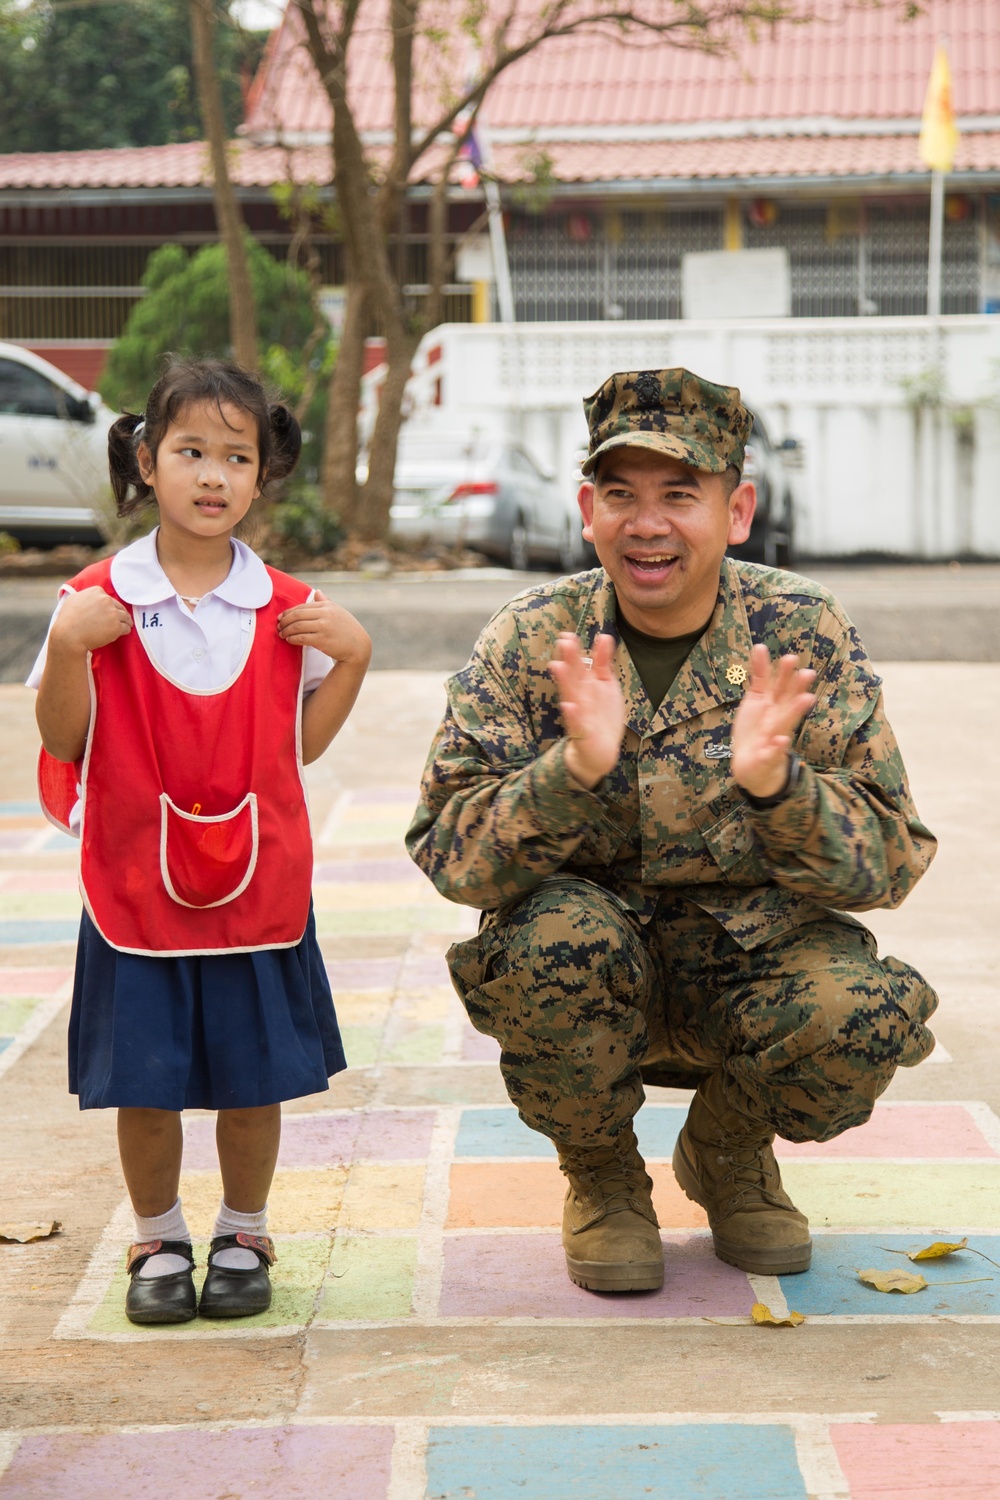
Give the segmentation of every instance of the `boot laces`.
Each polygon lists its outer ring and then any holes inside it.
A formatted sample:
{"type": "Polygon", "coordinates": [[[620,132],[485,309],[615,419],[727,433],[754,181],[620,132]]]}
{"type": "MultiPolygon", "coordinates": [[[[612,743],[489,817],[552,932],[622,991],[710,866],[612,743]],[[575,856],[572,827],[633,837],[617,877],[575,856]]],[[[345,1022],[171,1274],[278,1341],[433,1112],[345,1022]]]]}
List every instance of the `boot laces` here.
{"type": "Polygon", "coordinates": [[[765,1159],[768,1143],[763,1142],[758,1144],[745,1143],[717,1156],[718,1163],[725,1168],[721,1179],[732,1192],[732,1203],[734,1208],[757,1201],[779,1206],[783,1206],[772,1189],[772,1181],[774,1176],[765,1159]]]}
{"type": "Polygon", "coordinates": [[[625,1154],[620,1154],[612,1150],[608,1151],[606,1159],[598,1161],[588,1160],[588,1152],[581,1150],[566,1153],[560,1160],[560,1168],[568,1176],[576,1180],[584,1190],[588,1198],[598,1197],[608,1208],[619,1199],[627,1203],[637,1189],[641,1190],[652,1186],[644,1171],[637,1170],[637,1165],[625,1154]]]}

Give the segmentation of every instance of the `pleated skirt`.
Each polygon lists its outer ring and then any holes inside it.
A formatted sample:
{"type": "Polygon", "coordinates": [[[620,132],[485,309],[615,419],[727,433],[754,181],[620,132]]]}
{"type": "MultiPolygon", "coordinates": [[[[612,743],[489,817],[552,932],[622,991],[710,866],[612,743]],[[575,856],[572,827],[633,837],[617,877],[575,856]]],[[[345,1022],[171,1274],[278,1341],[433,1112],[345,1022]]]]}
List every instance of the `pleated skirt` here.
{"type": "Polygon", "coordinates": [[[80,1108],[141,1107],[169,1110],[248,1108],[271,1104],[328,1089],[328,1078],[347,1067],[329,983],[316,935],[312,908],[304,937],[296,947],[247,953],[171,958],[122,954],[106,943],[85,911],[81,922],[69,1032],[69,1091],[79,1096],[80,1108]]]}

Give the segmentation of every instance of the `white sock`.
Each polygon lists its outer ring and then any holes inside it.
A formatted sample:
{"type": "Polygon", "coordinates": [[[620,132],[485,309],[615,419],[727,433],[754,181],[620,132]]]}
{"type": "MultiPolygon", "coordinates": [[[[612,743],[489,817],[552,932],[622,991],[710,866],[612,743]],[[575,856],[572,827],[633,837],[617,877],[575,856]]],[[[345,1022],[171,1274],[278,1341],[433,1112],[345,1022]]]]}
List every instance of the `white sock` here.
{"type": "MultiPolygon", "coordinates": [[[[211,1237],[241,1233],[265,1235],[267,1231],[267,1203],[259,1212],[241,1213],[231,1209],[223,1199],[211,1237]]],[[[230,1247],[217,1252],[212,1256],[211,1265],[223,1268],[252,1270],[260,1264],[258,1255],[252,1250],[241,1247],[230,1247]]]]}
{"type": "MultiPolygon", "coordinates": [[[[180,1198],[165,1214],[147,1218],[135,1213],[136,1238],[138,1242],[148,1242],[152,1240],[178,1240],[190,1242],[191,1236],[185,1221],[180,1198]]],[[[147,1279],[186,1270],[190,1263],[183,1257],[173,1253],[160,1253],[150,1257],[138,1273],[139,1278],[147,1279]]]]}

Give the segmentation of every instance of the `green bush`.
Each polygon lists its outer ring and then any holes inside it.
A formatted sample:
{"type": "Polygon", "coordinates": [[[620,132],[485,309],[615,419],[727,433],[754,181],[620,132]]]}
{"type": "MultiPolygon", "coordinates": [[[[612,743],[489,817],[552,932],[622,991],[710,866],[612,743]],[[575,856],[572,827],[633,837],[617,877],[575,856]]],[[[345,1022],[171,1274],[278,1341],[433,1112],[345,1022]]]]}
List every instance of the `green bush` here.
{"type": "MultiPolygon", "coordinates": [[[[150,257],[143,280],[147,295],[132,309],[124,334],[112,348],[99,388],[106,402],[116,409],[142,410],[149,390],[160,373],[166,352],[192,357],[226,357],[231,355],[229,328],[229,285],[225,247],[214,243],[189,256],[180,245],[164,245],[150,257]]],[[[307,279],[301,271],[276,261],[248,235],[247,242],[257,308],[259,346],[265,368],[269,362],[268,351],[276,347],[284,354],[286,373],[296,367],[296,352],[304,346],[314,323],[307,279]]],[[[321,343],[315,357],[321,365],[332,359],[328,338],[321,343]]]]}
{"type": "Polygon", "coordinates": [[[296,549],[308,556],[315,556],[331,552],[345,537],[345,531],[336,515],[324,508],[320,494],[314,486],[300,483],[292,495],[274,506],[269,517],[272,533],[282,549],[296,549]]]}

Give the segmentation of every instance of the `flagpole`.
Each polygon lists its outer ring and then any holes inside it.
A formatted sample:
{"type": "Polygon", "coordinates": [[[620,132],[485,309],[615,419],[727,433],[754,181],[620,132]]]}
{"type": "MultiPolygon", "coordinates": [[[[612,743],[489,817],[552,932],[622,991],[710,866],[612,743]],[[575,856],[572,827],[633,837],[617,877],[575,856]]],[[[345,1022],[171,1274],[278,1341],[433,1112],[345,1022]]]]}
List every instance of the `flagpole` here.
{"type": "Polygon", "coordinates": [[[941,289],[945,172],[933,169],[931,177],[930,223],[927,304],[928,317],[939,318],[941,311],[941,289]]]}
{"type": "Polygon", "coordinates": [[[500,323],[512,323],[516,321],[515,310],[499,186],[493,174],[493,158],[490,137],[485,120],[481,114],[476,123],[476,130],[484,165],[487,169],[483,181],[496,288],[500,323]]]}

